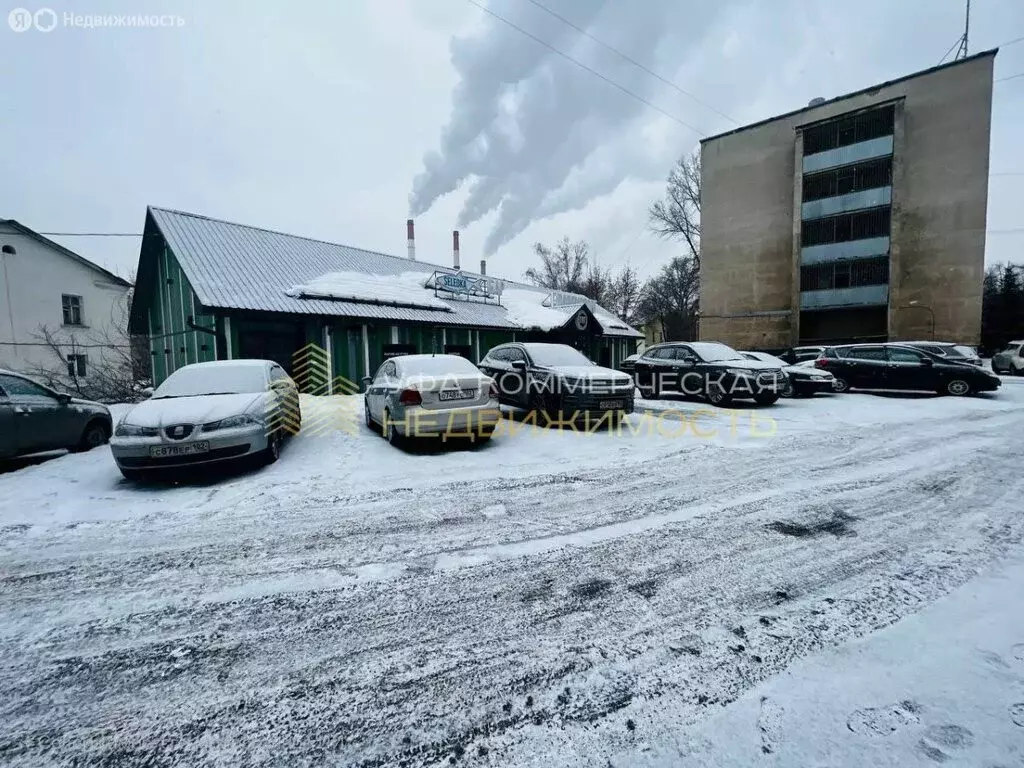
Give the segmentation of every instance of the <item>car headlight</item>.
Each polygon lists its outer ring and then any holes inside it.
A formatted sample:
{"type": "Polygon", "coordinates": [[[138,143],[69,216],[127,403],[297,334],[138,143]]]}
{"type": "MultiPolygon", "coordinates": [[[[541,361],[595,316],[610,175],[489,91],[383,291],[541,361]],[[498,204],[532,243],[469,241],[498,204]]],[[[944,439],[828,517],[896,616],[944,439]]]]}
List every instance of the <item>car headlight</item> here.
{"type": "Polygon", "coordinates": [[[726,373],[738,377],[747,377],[751,376],[751,371],[747,369],[726,369],[726,373]]]}
{"type": "Polygon", "coordinates": [[[154,437],[159,434],[158,429],[151,427],[144,427],[124,422],[117,424],[114,435],[118,437],[154,437]]]}
{"type": "Polygon", "coordinates": [[[230,416],[220,420],[204,424],[203,429],[204,432],[226,429],[260,425],[262,422],[250,415],[246,414],[230,416]]]}

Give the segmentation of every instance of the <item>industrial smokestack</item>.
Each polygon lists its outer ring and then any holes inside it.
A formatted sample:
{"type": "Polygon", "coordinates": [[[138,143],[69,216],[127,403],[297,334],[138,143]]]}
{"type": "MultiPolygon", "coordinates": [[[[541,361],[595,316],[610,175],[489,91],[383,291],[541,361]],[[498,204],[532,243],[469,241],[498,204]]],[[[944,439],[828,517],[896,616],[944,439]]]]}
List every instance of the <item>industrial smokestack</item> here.
{"type": "Polygon", "coordinates": [[[481,259],[480,264],[480,274],[486,276],[486,261],[485,259],[481,259]]]}
{"type": "Polygon", "coordinates": [[[416,261],[415,246],[414,220],[409,218],[407,221],[407,235],[408,257],[410,261],[416,261]]]}
{"type": "Polygon", "coordinates": [[[459,270],[460,268],[460,255],[459,234],[459,230],[453,230],[453,265],[454,269],[459,270]]]}

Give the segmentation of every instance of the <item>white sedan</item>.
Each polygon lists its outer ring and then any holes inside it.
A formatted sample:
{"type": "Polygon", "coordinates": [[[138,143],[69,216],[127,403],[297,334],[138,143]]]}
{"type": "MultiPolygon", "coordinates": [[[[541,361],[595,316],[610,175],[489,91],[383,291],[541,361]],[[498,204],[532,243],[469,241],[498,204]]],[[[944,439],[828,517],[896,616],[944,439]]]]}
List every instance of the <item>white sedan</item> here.
{"type": "Polygon", "coordinates": [[[401,356],[384,361],[374,376],[363,379],[366,390],[364,398],[365,419],[368,427],[381,430],[390,443],[395,444],[412,437],[447,437],[463,436],[483,441],[490,438],[501,417],[497,388],[493,380],[484,374],[470,361],[457,355],[434,355],[418,354],[401,356]]]}
{"type": "Polygon", "coordinates": [[[172,373],[153,393],[151,398],[130,408],[115,427],[110,446],[116,465],[127,479],[144,479],[158,470],[180,469],[256,457],[267,463],[277,461],[284,435],[297,433],[301,425],[301,413],[296,385],[280,365],[268,360],[231,360],[187,365],[172,373]]]}

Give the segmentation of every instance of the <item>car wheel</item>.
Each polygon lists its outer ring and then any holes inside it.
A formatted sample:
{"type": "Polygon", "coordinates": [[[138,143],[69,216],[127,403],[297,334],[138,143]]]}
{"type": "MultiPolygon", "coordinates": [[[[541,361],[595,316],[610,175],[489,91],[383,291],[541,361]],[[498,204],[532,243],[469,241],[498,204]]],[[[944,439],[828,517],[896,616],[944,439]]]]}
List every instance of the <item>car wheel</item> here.
{"type": "Polygon", "coordinates": [[[105,422],[99,420],[95,420],[88,423],[84,430],[79,442],[75,448],[76,451],[87,451],[109,442],[110,432],[105,422]]]}
{"type": "Polygon", "coordinates": [[[964,396],[970,394],[971,390],[970,384],[968,382],[961,379],[951,379],[946,385],[945,389],[948,394],[954,396],[964,396]]]}
{"type": "Polygon", "coordinates": [[[385,410],[383,414],[384,424],[384,435],[390,445],[398,448],[402,442],[402,436],[398,431],[395,423],[391,418],[389,410],[385,410]]]}
{"type": "Polygon", "coordinates": [[[775,404],[778,400],[780,396],[779,394],[772,393],[768,394],[761,394],[755,395],[755,402],[761,406],[767,406],[775,404]]]}
{"type": "Polygon", "coordinates": [[[719,385],[711,385],[707,393],[707,399],[712,405],[719,406],[724,406],[732,402],[730,397],[719,385]]]}
{"type": "Polygon", "coordinates": [[[836,376],[834,380],[833,389],[834,392],[841,393],[847,392],[849,389],[849,383],[843,377],[836,376]]]}
{"type": "Polygon", "coordinates": [[[281,435],[279,431],[275,431],[268,436],[268,443],[264,453],[264,463],[268,465],[275,463],[280,458],[281,440],[281,435]]]}
{"type": "Polygon", "coordinates": [[[373,421],[368,403],[364,399],[364,414],[366,427],[374,432],[379,431],[379,426],[373,421]]]}

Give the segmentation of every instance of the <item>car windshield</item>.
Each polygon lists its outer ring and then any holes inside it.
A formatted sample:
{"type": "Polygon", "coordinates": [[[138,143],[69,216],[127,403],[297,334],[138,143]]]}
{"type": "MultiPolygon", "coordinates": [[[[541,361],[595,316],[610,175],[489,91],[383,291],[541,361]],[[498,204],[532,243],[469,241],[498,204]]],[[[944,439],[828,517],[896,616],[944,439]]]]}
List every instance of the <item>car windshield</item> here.
{"type": "Polygon", "coordinates": [[[591,361],[577,350],[567,345],[551,344],[526,344],[524,346],[534,363],[541,366],[585,366],[592,365],[591,361]]]}
{"type": "Polygon", "coordinates": [[[789,365],[789,364],[777,357],[767,353],[761,352],[744,352],[743,355],[749,359],[768,363],[782,367],[789,365]]]}
{"type": "Polygon", "coordinates": [[[689,345],[698,355],[704,362],[713,362],[733,360],[743,360],[744,358],[740,353],[728,346],[717,342],[692,342],[689,345]]]}
{"type": "Polygon", "coordinates": [[[421,356],[398,358],[396,361],[399,373],[403,376],[442,376],[454,374],[479,374],[477,367],[467,359],[456,355],[421,356]]]}
{"type": "Polygon", "coordinates": [[[950,348],[950,355],[958,357],[973,358],[977,356],[976,350],[968,346],[962,345],[956,345],[950,348]]]}
{"type": "Polygon", "coordinates": [[[266,375],[263,366],[247,364],[243,365],[216,364],[212,365],[196,365],[183,367],[171,374],[154,392],[152,399],[161,399],[197,396],[264,392],[266,388],[266,375]]]}

